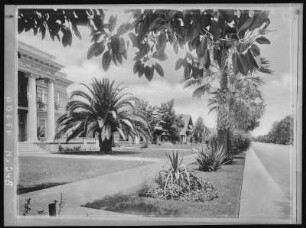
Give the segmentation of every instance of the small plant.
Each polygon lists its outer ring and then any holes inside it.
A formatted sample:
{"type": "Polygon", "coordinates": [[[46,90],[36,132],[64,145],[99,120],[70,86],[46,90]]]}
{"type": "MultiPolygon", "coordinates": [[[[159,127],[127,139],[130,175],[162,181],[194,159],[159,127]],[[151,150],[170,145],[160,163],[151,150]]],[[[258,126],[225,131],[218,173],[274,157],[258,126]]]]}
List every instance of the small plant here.
{"type": "Polygon", "coordinates": [[[23,215],[25,216],[30,213],[31,209],[30,205],[31,207],[31,198],[28,198],[25,200],[24,209],[23,215]]]}
{"type": "Polygon", "coordinates": [[[61,211],[65,204],[64,198],[63,197],[63,193],[61,193],[60,196],[60,200],[58,205],[59,207],[58,211],[58,215],[60,215],[61,211]]]}
{"type": "Polygon", "coordinates": [[[204,171],[209,171],[209,172],[218,170],[223,163],[225,162],[229,162],[231,160],[223,151],[223,147],[221,147],[216,150],[215,150],[211,147],[207,147],[207,151],[206,153],[203,146],[202,149],[198,154],[198,156],[196,159],[199,165],[199,170],[204,171]]]}

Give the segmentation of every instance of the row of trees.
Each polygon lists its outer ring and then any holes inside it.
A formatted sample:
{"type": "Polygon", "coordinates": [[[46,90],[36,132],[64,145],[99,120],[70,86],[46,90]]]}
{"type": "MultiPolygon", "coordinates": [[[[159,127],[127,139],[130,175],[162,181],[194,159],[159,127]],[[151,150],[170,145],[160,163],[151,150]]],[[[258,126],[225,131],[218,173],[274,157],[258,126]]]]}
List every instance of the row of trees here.
{"type": "Polygon", "coordinates": [[[260,79],[256,73],[271,73],[269,66],[269,61],[261,56],[261,51],[258,45],[270,44],[270,41],[264,36],[269,32],[268,27],[270,23],[269,12],[260,10],[215,10],[203,8],[196,10],[165,10],[161,9],[131,10],[125,12],[131,15],[128,21],[119,25],[115,32],[117,17],[111,15],[107,21],[105,11],[101,9],[20,9],[18,16],[18,33],[32,29],[35,35],[41,33],[43,39],[48,31],[51,38],[60,40],[64,47],[72,44],[72,30],[77,38],[82,38],[77,26],[86,26],[91,30],[92,44],[88,51],[87,58],[102,56],[102,68],[107,72],[112,61],[115,65],[122,63],[127,57],[129,42],[138,50],[135,54],[133,72],[141,77],[143,74],[150,82],[156,72],[161,76],[165,75],[159,62],[167,60],[166,48],[167,44],[172,46],[176,54],[180,54],[175,66],[176,70],[184,67],[184,77],[186,81],[186,87],[195,86],[194,96],[199,97],[205,94],[209,95],[211,99],[210,105],[217,113],[218,144],[223,148],[225,153],[231,153],[230,132],[232,128],[239,128],[248,131],[259,125],[257,121],[262,114],[264,106],[259,87],[260,79]],[[214,89],[213,85],[218,85],[214,89]]]}
{"type": "Polygon", "coordinates": [[[286,116],[285,118],[279,121],[274,122],[272,126],[272,128],[268,134],[261,136],[255,137],[254,140],[259,142],[272,143],[290,145],[288,144],[293,144],[293,135],[294,137],[293,129],[294,125],[292,116],[286,116]]]}

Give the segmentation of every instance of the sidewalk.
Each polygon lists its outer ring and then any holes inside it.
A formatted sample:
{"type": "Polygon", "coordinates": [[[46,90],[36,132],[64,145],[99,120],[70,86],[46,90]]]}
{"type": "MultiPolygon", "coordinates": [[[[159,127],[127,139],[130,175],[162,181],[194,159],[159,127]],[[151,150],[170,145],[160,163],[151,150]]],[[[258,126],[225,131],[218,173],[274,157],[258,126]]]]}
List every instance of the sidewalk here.
{"type": "MultiPolygon", "coordinates": [[[[61,216],[79,215],[79,217],[98,216],[114,216],[118,215],[120,217],[136,217],[132,215],[126,215],[81,207],[82,205],[104,197],[108,195],[112,195],[120,192],[124,192],[137,187],[147,180],[154,177],[162,166],[167,164],[168,160],[164,159],[164,160],[156,162],[152,164],[144,164],[143,166],[125,170],[118,172],[67,184],[41,190],[24,194],[18,196],[19,200],[19,213],[22,214],[25,199],[31,197],[31,213],[27,216],[34,215],[38,215],[36,211],[44,209],[44,211],[48,213],[48,204],[53,202],[55,198],[59,203],[60,194],[62,193],[64,198],[65,204],[61,212],[61,216]]],[[[185,156],[183,163],[186,164],[194,161],[196,154],[185,156]]]]}
{"type": "Polygon", "coordinates": [[[278,224],[280,220],[284,223],[290,223],[289,217],[284,214],[282,210],[282,204],[287,200],[285,195],[258,158],[256,154],[252,147],[246,154],[245,168],[241,195],[240,208],[239,219],[247,219],[255,223],[263,223],[267,222],[270,223],[274,221],[278,221],[278,224]]]}

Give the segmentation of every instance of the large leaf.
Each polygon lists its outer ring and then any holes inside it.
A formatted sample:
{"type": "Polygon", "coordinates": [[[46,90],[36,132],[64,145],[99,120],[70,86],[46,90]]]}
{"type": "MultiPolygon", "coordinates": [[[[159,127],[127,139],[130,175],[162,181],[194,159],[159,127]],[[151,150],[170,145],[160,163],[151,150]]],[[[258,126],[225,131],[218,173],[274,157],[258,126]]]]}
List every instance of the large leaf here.
{"type": "Polygon", "coordinates": [[[125,48],[125,42],[124,38],[120,37],[122,38],[119,38],[118,47],[118,52],[119,54],[123,54],[126,49],[125,48]]]}
{"type": "Polygon", "coordinates": [[[265,37],[262,36],[258,38],[257,37],[256,42],[258,42],[260,44],[271,44],[271,42],[265,37]]]}
{"type": "Polygon", "coordinates": [[[248,65],[246,58],[244,54],[238,54],[237,63],[239,71],[244,75],[247,75],[248,71],[248,67],[247,63],[248,65]]]}
{"type": "Polygon", "coordinates": [[[269,13],[266,11],[260,11],[259,14],[258,14],[253,17],[257,17],[254,19],[254,23],[250,26],[249,30],[251,31],[259,27],[265,22],[269,20],[268,15],[269,13]]]}
{"type": "Polygon", "coordinates": [[[92,58],[95,54],[96,49],[98,49],[99,45],[97,42],[94,42],[90,47],[88,50],[87,55],[87,59],[88,59],[92,58]]]}
{"type": "Polygon", "coordinates": [[[156,63],[155,64],[155,69],[159,75],[163,77],[164,75],[163,69],[162,68],[160,64],[156,63]]]}
{"type": "Polygon", "coordinates": [[[149,66],[146,66],[144,70],[145,75],[148,80],[151,81],[153,77],[153,72],[154,68],[149,66]]]}
{"type": "Polygon", "coordinates": [[[244,23],[239,29],[238,32],[244,31],[244,30],[248,29],[253,22],[254,21],[254,17],[251,17],[247,19],[244,23]]]}
{"type": "Polygon", "coordinates": [[[131,26],[131,24],[129,23],[124,23],[120,25],[117,30],[117,34],[120,35],[121,35],[125,33],[130,30],[131,26]]]}
{"type": "Polygon", "coordinates": [[[253,55],[255,56],[259,56],[260,55],[260,51],[259,47],[255,44],[252,44],[251,48],[250,49],[253,55]]]}
{"type": "Polygon", "coordinates": [[[109,50],[105,52],[102,57],[102,66],[105,72],[106,71],[107,71],[110,65],[111,59],[110,53],[109,50]]]}
{"type": "Polygon", "coordinates": [[[181,69],[180,68],[182,65],[183,67],[184,59],[180,58],[179,58],[176,62],[175,66],[175,70],[181,69]]]}
{"type": "Polygon", "coordinates": [[[144,74],[144,70],[145,70],[144,64],[143,63],[139,65],[138,74],[139,78],[144,74]]]}
{"type": "Polygon", "coordinates": [[[109,24],[108,29],[109,27],[110,32],[112,32],[116,26],[117,18],[117,16],[115,16],[111,15],[109,19],[109,24]]]}
{"type": "Polygon", "coordinates": [[[75,35],[80,39],[82,39],[81,33],[79,31],[77,27],[73,22],[72,24],[72,28],[74,32],[75,35]]]}

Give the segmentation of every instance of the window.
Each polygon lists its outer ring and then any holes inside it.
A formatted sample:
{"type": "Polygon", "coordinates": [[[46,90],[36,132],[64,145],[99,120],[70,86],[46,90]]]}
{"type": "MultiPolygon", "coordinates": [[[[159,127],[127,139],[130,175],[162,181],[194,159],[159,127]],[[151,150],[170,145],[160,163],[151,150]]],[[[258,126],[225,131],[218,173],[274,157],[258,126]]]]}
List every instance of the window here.
{"type": "Polygon", "coordinates": [[[47,93],[46,89],[45,89],[38,87],[37,90],[37,101],[42,101],[40,102],[46,103],[47,99],[47,93]]]}

